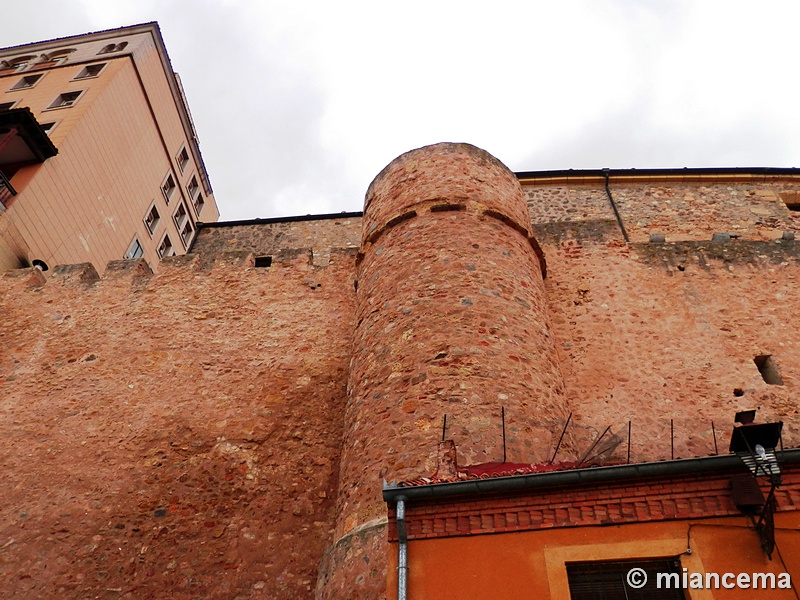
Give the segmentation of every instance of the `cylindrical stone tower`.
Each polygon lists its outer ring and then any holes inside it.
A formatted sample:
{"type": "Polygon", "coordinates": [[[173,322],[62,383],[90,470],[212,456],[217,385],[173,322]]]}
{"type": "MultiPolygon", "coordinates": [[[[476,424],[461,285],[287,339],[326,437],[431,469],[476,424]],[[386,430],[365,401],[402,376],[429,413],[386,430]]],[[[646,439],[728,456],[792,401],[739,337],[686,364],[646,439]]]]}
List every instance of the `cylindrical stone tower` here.
{"type": "MultiPolygon", "coordinates": [[[[468,144],[439,144],[408,152],[394,160],[374,179],[367,193],[357,276],[357,308],[340,474],[339,512],[334,537],[355,563],[343,568],[364,586],[361,597],[372,597],[369,572],[385,578],[385,563],[380,573],[376,548],[385,553],[385,529],[379,526],[387,510],[381,498],[382,482],[410,479],[433,474],[437,447],[447,414],[446,438],[455,441],[460,465],[503,461],[501,409],[505,408],[506,462],[529,463],[548,460],[557,434],[567,414],[544,295],[544,258],[530,231],[530,221],[521,187],[513,173],[490,154],[468,144]]],[[[351,593],[360,590],[357,582],[351,580],[351,593]]],[[[333,588],[324,597],[337,597],[333,588]]]]}

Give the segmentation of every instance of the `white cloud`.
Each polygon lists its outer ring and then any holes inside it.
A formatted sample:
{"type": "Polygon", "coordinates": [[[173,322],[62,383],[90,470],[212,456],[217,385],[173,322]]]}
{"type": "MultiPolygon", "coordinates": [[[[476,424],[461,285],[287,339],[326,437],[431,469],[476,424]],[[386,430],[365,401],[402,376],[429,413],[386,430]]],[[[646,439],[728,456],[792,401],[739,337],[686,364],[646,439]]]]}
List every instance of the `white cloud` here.
{"type": "Polygon", "coordinates": [[[800,161],[800,117],[793,104],[799,88],[790,70],[798,49],[794,30],[800,7],[791,2],[688,1],[643,3],[630,0],[568,0],[561,2],[408,1],[403,3],[254,0],[124,0],[112,3],[101,0],[15,2],[0,28],[3,39],[17,43],[158,19],[174,66],[182,76],[223,218],[234,219],[359,209],[368,183],[393,157],[412,148],[440,141],[467,141],[487,149],[515,170],[592,167],[753,166],[789,166],[800,161]]]}

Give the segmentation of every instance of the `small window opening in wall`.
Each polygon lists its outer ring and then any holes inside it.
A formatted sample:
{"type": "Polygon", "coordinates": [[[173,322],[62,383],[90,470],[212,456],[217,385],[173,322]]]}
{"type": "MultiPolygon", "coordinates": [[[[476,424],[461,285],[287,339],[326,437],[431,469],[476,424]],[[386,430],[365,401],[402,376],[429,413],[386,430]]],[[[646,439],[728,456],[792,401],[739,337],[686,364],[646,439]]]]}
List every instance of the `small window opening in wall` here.
{"type": "Polygon", "coordinates": [[[171,173],[167,177],[162,185],[162,192],[164,196],[166,203],[169,204],[171,198],[174,193],[176,186],[175,181],[171,173]]]}
{"type": "Polygon", "coordinates": [[[188,247],[194,230],[191,223],[188,219],[184,224],[180,231],[181,236],[184,246],[188,247]]]}
{"type": "Polygon", "coordinates": [[[50,123],[45,123],[40,126],[43,132],[48,135],[52,132],[56,125],[56,122],[48,122],[50,123]]]}
{"type": "Polygon", "coordinates": [[[774,385],[783,385],[782,379],[773,360],[771,355],[759,355],[754,358],[754,361],[763,379],[767,384],[774,385]]]}
{"type": "Polygon", "coordinates": [[[796,191],[784,191],[779,194],[780,198],[781,198],[789,211],[796,212],[800,212],[800,192],[796,191]]]}
{"type": "Polygon", "coordinates": [[[744,395],[744,390],[741,388],[734,388],[733,393],[734,396],[736,397],[740,397],[744,395]]]}
{"type": "Polygon", "coordinates": [[[174,254],[173,247],[170,240],[169,236],[165,235],[160,244],[157,250],[160,258],[171,256],[174,254]]]}
{"type": "Polygon", "coordinates": [[[178,165],[180,170],[182,174],[189,163],[189,156],[188,152],[184,146],[181,150],[177,158],[178,165]]]}
{"type": "Polygon", "coordinates": [[[72,92],[66,92],[59,95],[48,108],[50,109],[59,108],[63,108],[73,106],[76,102],[82,93],[82,91],[74,91],[72,92]]]}
{"type": "Polygon", "coordinates": [[[133,242],[132,242],[124,256],[125,259],[135,259],[139,258],[143,256],[143,248],[138,239],[139,238],[134,238],[133,242]]]}
{"type": "Polygon", "coordinates": [[[272,256],[262,256],[258,257],[255,257],[255,268],[266,268],[271,266],[272,262],[272,256]]]}
{"type": "Polygon", "coordinates": [[[38,259],[34,259],[32,262],[32,266],[36,268],[38,268],[42,271],[48,271],[49,267],[45,261],[38,259]]]}
{"type": "Polygon", "coordinates": [[[184,207],[183,203],[181,203],[173,216],[174,221],[177,229],[180,230],[188,218],[186,210],[184,207]]]}
{"type": "Polygon", "coordinates": [[[98,63],[100,64],[89,65],[83,68],[74,79],[81,79],[97,77],[105,67],[108,63],[98,63]]]}
{"type": "Polygon", "coordinates": [[[149,233],[152,235],[154,232],[160,220],[160,216],[156,207],[152,205],[152,207],[145,218],[144,221],[149,233]]]}
{"type": "Polygon", "coordinates": [[[192,200],[195,212],[199,218],[201,212],[204,205],[204,199],[202,193],[198,191],[192,200]]]}
{"type": "Polygon", "coordinates": [[[33,87],[43,76],[43,74],[36,74],[22,77],[14,86],[12,86],[11,90],[15,90],[26,89],[33,87]]]}
{"type": "Polygon", "coordinates": [[[0,111],[4,111],[9,110],[16,104],[16,101],[14,101],[10,102],[0,103],[0,111]]]}
{"type": "Polygon", "coordinates": [[[199,185],[195,176],[193,176],[187,186],[187,190],[192,201],[196,214],[199,215],[204,204],[204,200],[199,185]]]}
{"type": "Polygon", "coordinates": [[[445,204],[434,205],[430,207],[430,212],[439,212],[458,211],[462,211],[466,210],[466,206],[462,204],[449,203],[445,204]]]}

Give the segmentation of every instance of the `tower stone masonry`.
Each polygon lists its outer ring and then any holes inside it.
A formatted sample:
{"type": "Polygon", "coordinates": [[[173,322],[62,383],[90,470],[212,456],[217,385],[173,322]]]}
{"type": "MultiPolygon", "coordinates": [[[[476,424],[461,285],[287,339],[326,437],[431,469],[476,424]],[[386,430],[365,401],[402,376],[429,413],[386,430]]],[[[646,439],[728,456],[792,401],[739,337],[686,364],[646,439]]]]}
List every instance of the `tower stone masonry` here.
{"type": "Polygon", "coordinates": [[[446,143],[420,148],[397,157],[372,182],[366,196],[362,240],[357,261],[357,306],[347,405],[335,537],[340,539],[369,526],[376,537],[386,535],[380,525],[386,508],[379,494],[382,480],[403,480],[436,471],[436,444],[444,437],[455,441],[462,463],[512,462],[531,463],[546,461],[567,415],[562,378],[557,364],[544,292],[545,260],[531,232],[522,188],[513,173],[493,156],[471,145],[446,143]],[[501,414],[505,414],[505,449],[501,414]]]}

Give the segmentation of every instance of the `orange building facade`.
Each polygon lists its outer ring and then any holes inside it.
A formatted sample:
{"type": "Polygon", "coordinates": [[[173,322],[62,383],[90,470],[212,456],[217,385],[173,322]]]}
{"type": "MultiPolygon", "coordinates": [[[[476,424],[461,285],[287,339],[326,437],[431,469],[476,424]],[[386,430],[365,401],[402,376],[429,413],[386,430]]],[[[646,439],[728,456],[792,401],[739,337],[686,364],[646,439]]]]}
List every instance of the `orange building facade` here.
{"type": "Polygon", "coordinates": [[[52,266],[49,278],[34,268],[10,270],[0,278],[0,435],[0,464],[8,482],[0,494],[0,573],[8,597],[329,598],[486,598],[796,598],[800,545],[800,406],[797,400],[800,248],[797,244],[800,173],[794,169],[616,170],[512,173],[493,156],[467,144],[440,144],[406,153],[386,167],[367,190],[365,212],[201,224],[189,254],[164,259],[155,273],[140,259],[111,261],[101,277],[90,264],[52,266]],[[730,452],[732,438],[761,432],[771,433],[745,452],[730,452]],[[624,579],[637,568],[650,578],[643,588],[624,579]],[[753,478],[747,460],[762,469],[753,478]]]}
{"type": "Polygon", "coordinates": [[[195,237],[198,221],[215,222],[219,215],[180,82],[172,69],[157,23],[136,26],[0,49],[0,240],[0,268],[7,269],[35,264],[46,270],[58,264],[90,262],[101,272],[109,260],[142,257],[154,268],[162,257],[185,253],[195,237]]]}

